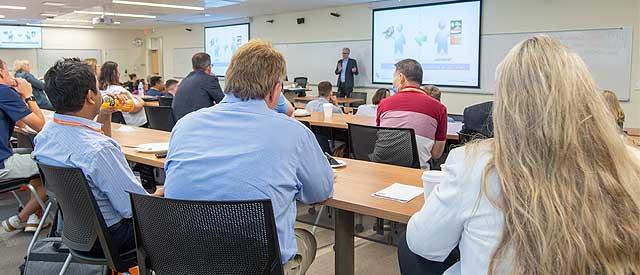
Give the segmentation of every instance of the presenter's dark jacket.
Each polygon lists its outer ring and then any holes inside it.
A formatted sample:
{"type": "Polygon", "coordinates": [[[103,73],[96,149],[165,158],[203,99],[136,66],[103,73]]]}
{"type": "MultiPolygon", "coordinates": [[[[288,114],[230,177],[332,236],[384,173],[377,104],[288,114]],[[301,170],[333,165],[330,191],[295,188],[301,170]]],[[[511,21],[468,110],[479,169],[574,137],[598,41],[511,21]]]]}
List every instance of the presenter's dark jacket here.
{"type": "MultiPolygon", "coordinates": [[[[354,86],[354,75],[358,75],[359,69],[358,71],[357,63],[355,59],[349,58],[346,68],[343,67],[343,70],[346,70],[345,75],[345,81],[343,86],[341,87],[346,88],[353,88],[354,86]],[[352,68],[356,68],[356,72],[352,72],[352,68]]],[[[337,63],[335,71],[335,74],[338,75],[337,84],[338,87],[340,87],[340,79],[341,71],[339,71],[339,67],[342,62],[341,58],[337,63]]]]}
{"type": "Polygon", "coordinates": [[[172,104],[173,111],[176,121],[191,112],[204,108],[210,107],[221,101],[225,97],[216,76],[207,74],[202,71],[193,71],[186,76],[180,83],[172,104]]]}

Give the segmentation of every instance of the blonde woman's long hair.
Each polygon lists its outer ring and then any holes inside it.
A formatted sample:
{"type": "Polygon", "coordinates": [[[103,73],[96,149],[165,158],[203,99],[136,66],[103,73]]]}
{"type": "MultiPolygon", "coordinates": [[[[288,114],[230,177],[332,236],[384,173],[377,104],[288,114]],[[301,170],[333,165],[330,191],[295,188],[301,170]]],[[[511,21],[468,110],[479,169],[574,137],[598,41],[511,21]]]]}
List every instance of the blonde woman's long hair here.
{"type": "Polygon", "coordinates": [[[504,218],[502,237],[492,256],[488,274],[568,274],[640,274],[640,162],[629,151],[587,67],[580,57],[554,39],[544,36],[538,36],[522,42],[511,50],[498,68],[496,96],[493,117],[495,138],[485,142],[493,149],[493,156],[485,170],[483,184],[483,194],[488,194],[489,175],[496,171],[500,179],[501,195],[488,199],[503,211],[504,218]]]}
{"type": "Polygon", "coordinates": [[[14,71],[17,73],[24,71],[24,68],[28,65],[30,64],[28,60],[15,60],[14,63],[14,71]]]}

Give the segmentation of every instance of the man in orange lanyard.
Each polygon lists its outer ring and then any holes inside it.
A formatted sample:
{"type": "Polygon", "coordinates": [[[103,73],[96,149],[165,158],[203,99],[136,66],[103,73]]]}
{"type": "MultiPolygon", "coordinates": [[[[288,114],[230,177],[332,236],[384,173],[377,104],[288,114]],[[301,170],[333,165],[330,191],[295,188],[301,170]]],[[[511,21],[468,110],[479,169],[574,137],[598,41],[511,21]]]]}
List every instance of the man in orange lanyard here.
{"type": "MultiPolygon", "coordinates": [[[[66,59],[57,62],[45,75],[45,86],[55,111],[53,123],[48,123],[42,131],[35,139],[34,157],[46,165],[81,168],[85,175],[111,235],[113,244],[122,252],[135,248],[131,208],[127,192],[147,194],[132,172],[118,143],[109,137],[111,128],[111,110],[101,110],[102,97],[96,86],[95,77],[89,66],[78,59],[66,59]]],[[[97,242],[93,249],[100,253],[101,247],[97,242]]],[[[164,189],[160,188],[155,195],[162,195],[164,189]]]]}
{"type": "MultiPolygon", "coordinates": [[[[44,124],[44,115],[38,106],[32,93],[31,85],[23,79],[16,79],[12,77],[5,62],[0,59],[0,179],[27,178],[38,174],[37,166],[29,154],[22,154],[14,153],[9,142],[16,124],[21,127],[26,125],[39,132],[44,124]]],[[[39,216],[42,210],[33,196],[19,214],[11,217],[1,222],[0,230],[6,232],[21,230],[34,233],[40,221],[39,216]]],[[[37,190],[41,199],[46,202],[46,195],[40,179],[35,179],[30,182],[37,190]]]]}

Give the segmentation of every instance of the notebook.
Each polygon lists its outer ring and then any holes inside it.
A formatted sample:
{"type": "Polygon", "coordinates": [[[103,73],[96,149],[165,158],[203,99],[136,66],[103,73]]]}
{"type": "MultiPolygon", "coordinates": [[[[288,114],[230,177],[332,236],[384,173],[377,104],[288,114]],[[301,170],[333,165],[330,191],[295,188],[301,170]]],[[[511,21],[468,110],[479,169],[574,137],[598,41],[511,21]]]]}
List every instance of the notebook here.
{"type": "Polygon", "coordinates": [[[398,183],[395,183],[390,186],[384,189],[372,194],[372,196],[401,202],[406,203],[410,201],[416,197],[423,194],[423,188],[421,187],[407,185],[398,183]]]}

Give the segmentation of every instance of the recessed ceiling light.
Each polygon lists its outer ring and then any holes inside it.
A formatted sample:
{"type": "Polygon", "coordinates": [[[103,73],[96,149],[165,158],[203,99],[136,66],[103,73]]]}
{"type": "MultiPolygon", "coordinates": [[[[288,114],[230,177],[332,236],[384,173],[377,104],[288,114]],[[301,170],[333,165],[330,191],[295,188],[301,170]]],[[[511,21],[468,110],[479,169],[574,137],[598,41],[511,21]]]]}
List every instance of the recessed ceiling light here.
{"type": "Polygon", "coordinates": [[[29,26],[49,27],[70,28],[78,28],[91,29],[95,28],[92,26],[74,25],[53,24],[52,24],[25,24],[29,26]]]}
{"type": "Polygon", "coordinates": [[[117,25],[121,24],[121,22],[117,21],[115,21],[112,23],[117,25]]]}
{"type": "Polygon", "coordinates": [[[21,10],[25,10],[28,8],[21,6],[14,6],[4,5],[0,5],[0,9],[8,9],[21,10]]]}
{"type": "Polygon", "coordinates": [[[201,11],[205,9],[203,7],[191,6],[176,5],[166,4],[155,3],[143,2],[133,1],[117,0],[113,0],[112,3],[117,4],[125,4],[129,5],[148,6],[155,7],[168,8],[183,9],[192,10],[196,10],[201,11]]]}
{"type": "Polygon", "coordinates": [[[55,6],[59,7],[61,6],[65,6],[65,4],[64,3],[54,2],[43,2],[42,5],[51,6],[55,6]]]}
{"type": "Polygon", "coordinates": [[[0,15],[0,19],[2,19],[6,17],[4,15],[0,15]]]}
{"type": "Polygon", "coordinates": [[[41,13],[40,16],[45,17],[54,17],[58,16],[57,14],[53,13],[41,13]]]}
{"type": "Polygon", "coordinates": [[[149,15],[134,14],[118,13],[107,12],[87,11],[77,11],[77,10],[73,12],[79,14],[103,15],[114,16],[124,17],[128,17],[143,18],[155,19],[156,17],[157,16],[149,15]]]}
{"type": "Polygon", "coordinates": [[[47,18],[46,21],[50,21],[65,22],[83,23],[92,23],[92,21],[90,20],[71,19],[63,19],[51,18],[47,18]]]}

